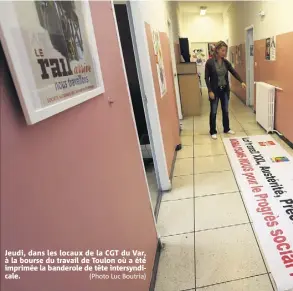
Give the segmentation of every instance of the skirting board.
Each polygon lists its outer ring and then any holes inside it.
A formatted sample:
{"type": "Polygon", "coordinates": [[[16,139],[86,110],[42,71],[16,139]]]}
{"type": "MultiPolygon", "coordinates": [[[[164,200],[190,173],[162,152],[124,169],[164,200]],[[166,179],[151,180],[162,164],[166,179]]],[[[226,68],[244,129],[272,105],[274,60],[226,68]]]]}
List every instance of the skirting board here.
{"type": "Polygon", "coordinates": [[[157,221],[159,213],[161,203],[162,199],[162,190],[161,192],[159,189],[158,194],[156,205],[154,212],[155,220],[157,221]]]}
{"type": "Polygon", "coordinates": [[[175,164],[177,157],[177,152],[182,149],[182,145],[180,144],[178,145],[177,145],[175,149],[173,158],[172,165],[169,177],[172,183],[172,181],[174,170],[175,164]]]}
{"type": "Polygon", "coordinates": [[[283,140],[289,147],[293,149],[293,143],[285,137],[286,136],[280,135],[278,133],[279,138],[283,140]]]}
{"type": "Polygon", "coordinates": [[[240,97],[238,94],[236,94],[231,88],[230,92],[234,94],[244,105],[246,105],[246,101],[241,98],[240,97]]]}
{"type": "Polygon", "coordinates": [[[162,247],[160,239],[159,239],[157,244],[157,248],[155,257],[153,269],[152,273],[152,277],[151,279],[149,291],[154,291],[155,289],[157,275],[159,263],[161,252],[162,247]]]}

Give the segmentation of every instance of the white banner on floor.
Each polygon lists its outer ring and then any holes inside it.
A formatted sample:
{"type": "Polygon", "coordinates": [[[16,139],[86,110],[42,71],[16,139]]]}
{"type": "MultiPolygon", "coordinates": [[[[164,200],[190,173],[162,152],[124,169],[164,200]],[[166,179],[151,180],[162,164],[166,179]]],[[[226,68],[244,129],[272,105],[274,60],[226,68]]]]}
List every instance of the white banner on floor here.
{"type": "Polygon", "coordinates": [[[243,198],[253,223],[253,225],[272,275],[279,291],[289,291],[293,290],[293,157],[286,151],[269,135],[263,135],[261,136],[227,138],[223,140],[243,198]]]}

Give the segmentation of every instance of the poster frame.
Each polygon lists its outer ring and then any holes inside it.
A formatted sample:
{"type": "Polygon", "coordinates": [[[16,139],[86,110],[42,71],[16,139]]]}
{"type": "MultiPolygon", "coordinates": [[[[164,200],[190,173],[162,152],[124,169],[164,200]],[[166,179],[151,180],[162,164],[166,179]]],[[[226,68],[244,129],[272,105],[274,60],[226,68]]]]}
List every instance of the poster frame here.
{"type": "Polygon", "coordinates": [[[152,29],[152,38],[154,50],[154,52],[156,60],[156,67],[159,85],[161,98],[162,98],[166,95],[167,91],[166,73],[164,63],[162,48],[161,43],[160,33],[158,30],[152,29]]]}
{"type": "Polygon", "coordinates": [[[87,0],[81,1],[82,12],[84,16],[84,24],[87,35],[89,48],[92,58],[97,86],[91,90],[77,94],[72,97],[42,108],[36,108],[34,101],[37,97],[37,89],[32,68],[20,27],[17,14],[14,5],[13,1],[7,1],[2,3],[0,13],[0,37],[3,48],[5,54],[21,105],[27,124],[31,125],[41,121],[95,97],[105,92],[97,46],[96,42],[89,1],[87,0]]]}
{"type": "Polygon", "coordinates": [[[208,56],[209,58],[213,58],[214,52],[214,50],[213,52],[215,45],[218,43],[216,42],[208,42],[208,56]]]}
{"type": "Polygon", "coordinates": [[[265,59],[268,61],[276,61],[276,39],[277,39],[275,35],[274,36],[267,38],[266,37],[265,52],[265,59]]]}

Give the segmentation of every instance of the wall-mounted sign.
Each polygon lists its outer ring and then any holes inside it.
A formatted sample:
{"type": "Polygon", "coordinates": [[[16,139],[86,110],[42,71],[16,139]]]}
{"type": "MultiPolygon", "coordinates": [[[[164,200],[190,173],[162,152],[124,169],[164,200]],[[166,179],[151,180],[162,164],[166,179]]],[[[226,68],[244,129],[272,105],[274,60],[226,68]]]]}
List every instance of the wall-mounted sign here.
{"type": "Polygon", "coordinates": [[[276,59],[276,36],[272,36],[274,37],[267,38],[266,41],[266,47],[265,58],[266,60],[275,61],[276,59]]]}
{"type": "Polygon", "coordinates": [[[236,50],[235,57],[236,65],[240,65],[242,64],[241,55],[241,46],[239,45],[240,46],[236,46],[236,50]]]}
{"type": "Polygon", "coordinates": [[[1,40],[26,119],[28,124],[33,124],[92,98],[104,92],[103,84],[91,15],[88,1],[11,1],[2,3],[0,13],[0,20],[1,28],[0,32],[1,40]]]}
{"type": "Polygon", "coordinates": [[[202,48],[197,48],[193,50],[192,61],[197,63],[197,66],[202,66],[204,65],[206,61],[206,57],[205,53],[204,53],[202,48]]]}
{"type": "Polygon", "coordinates": [[[208,43],[208,50],[209,58],[212,58],[213,57],[216,43],[208,43]]]}
{"type": "Polygon", "coordinates": [[[152,34],[153,38],[153,42],[154,50],[156,57],[156,64],[158,77],[160,90],[161,96],[162,97],[166,94],[167,90],[166,79],[165,75],[165,71],[164,67],[162,51],[160,39],[160,35],[158,31],[154,30],[153,30],[152,34]]]}
{"type": "Polygon", "coordinates": [[[276,59],[276,38],[274,35],[271,39],[270,48],[270,59],[271,61],[275,61],[276,59]]]}
{"type": "Polygon", "coordinates": [[[231,48],[230,53],[230,60],[233,67],[234,67],[235,63],[235,54],[231,48]]]}

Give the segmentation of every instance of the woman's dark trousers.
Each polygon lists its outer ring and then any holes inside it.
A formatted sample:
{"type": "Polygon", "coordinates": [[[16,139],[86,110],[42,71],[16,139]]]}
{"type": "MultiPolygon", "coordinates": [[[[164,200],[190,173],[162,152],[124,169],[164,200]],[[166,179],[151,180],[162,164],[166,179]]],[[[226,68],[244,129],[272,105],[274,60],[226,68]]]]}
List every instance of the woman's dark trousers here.
{"type": "Polygon", "coordinates": [[[229,116],[228,107],[229,101],[229,97],[227,91],[228,90],[218,88],[217,92],[215,94],[215,98],[214,100],[210,99],[210,134],[212,135],[217,134],[216,124],[217,116],[217,112],[219,101],[221,101],[222,114],[223,120],[222,119],[224,130],[224,132],[227,133],[230,131],[229,116]]]}

